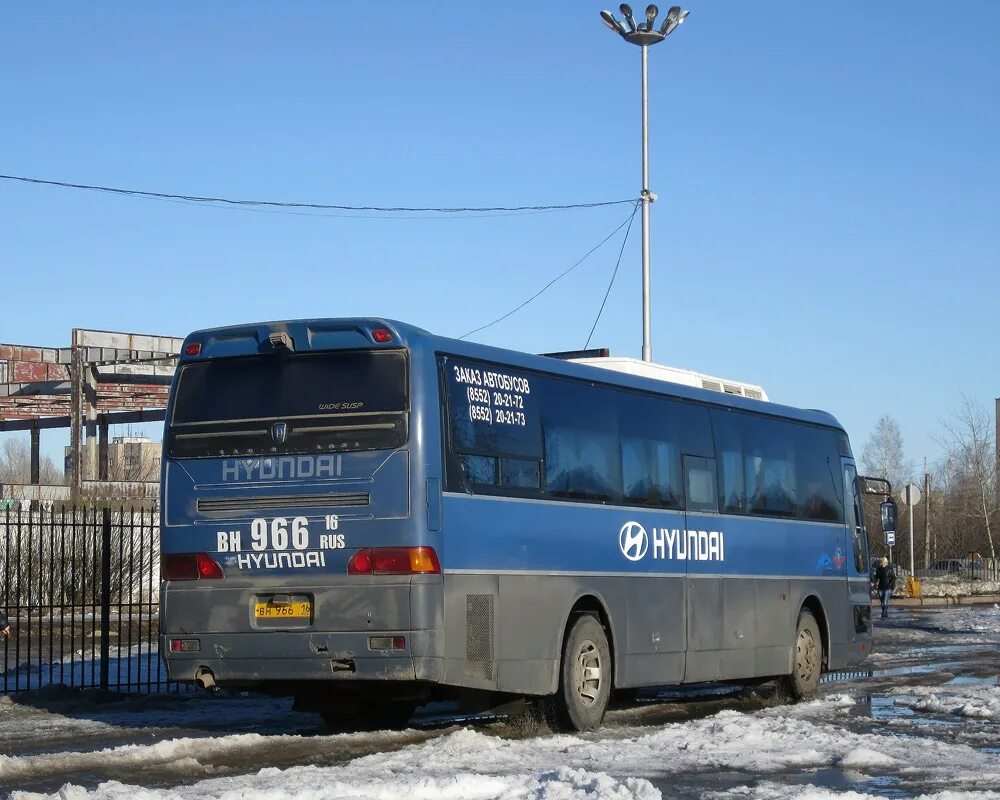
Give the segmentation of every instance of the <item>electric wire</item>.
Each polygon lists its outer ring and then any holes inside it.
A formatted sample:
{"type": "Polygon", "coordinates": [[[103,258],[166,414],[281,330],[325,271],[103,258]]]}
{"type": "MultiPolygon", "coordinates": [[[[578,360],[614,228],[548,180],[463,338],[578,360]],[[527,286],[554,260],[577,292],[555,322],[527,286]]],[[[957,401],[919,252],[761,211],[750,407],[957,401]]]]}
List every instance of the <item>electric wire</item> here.
{"type": "Polygon", "coordinates": [[[623,254],[634,218],[641,204],[637,201],[629,219],[624,238],[620,249],[619,256],[596,318],[590,331],[583,349],[586,350],[589,346],[591,339],[602,314],[619,270],[623,254]]]}
{"type": "Polygon", "coordinates": [[[339,204],[256,200],[168,193],[98,185],[82,184],[20,176],[0,174],[2,180],[62,188],[100,192],[121,195],[198,203],[256,207],[390,213],[396,212],[453,214],[468,213],[549,211],[594,208],[635,202],[634,198],[586,203],[509,206],[465,207],[358,206],[339,204]]]}
{"type": "MultiPolygon", "coordinates": [[[[461,340],[490,327],[508,318],[526,306],[538,297],[554,284],[572,271],[586,260],[591,255],[608,241],[634,218],[635,212],[635,207],[630,216],[621,222],[617,227],[576,262],[551,280],[537,292],[510,311],[495,320],[468,332],[457,338],[461,340]]],[[[632,200],[637,206],[639,201],[632,200]]]]}

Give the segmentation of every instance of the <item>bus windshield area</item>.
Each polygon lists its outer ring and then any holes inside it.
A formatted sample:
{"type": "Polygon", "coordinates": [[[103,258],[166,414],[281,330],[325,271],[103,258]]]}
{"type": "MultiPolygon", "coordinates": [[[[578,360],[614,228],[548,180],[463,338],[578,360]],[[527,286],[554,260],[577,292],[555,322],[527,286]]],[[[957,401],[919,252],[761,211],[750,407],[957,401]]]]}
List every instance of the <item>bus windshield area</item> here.
{"type": "Polygon", "coordinates": [[[407,358],[402,350],[377,350],[261,355],[187,363],[179,372],[169,426],[167,450],[170,458],[198,458],[354,451],[397,448],[406,443],[408,399],[407,358]]]}

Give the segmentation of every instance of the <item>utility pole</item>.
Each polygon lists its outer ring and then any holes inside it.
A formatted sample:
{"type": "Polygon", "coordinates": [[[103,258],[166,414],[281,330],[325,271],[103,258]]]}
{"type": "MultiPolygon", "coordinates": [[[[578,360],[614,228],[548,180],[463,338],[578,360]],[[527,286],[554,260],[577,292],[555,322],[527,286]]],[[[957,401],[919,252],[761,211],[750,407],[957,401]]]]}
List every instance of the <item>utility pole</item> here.
{"type": "Polygon", "coordinates": [[[924,564],[924,570],[929,569],[930,565],[930,558],[931,550],[930,546],[931,538],[931,505],[930,482],[930,476],[927,470],[927,462],[925,457],[924,462],[925,469],[924,482],[924,491],[926,499],[926,503],[924,511],[924,527],[925,541],[924,564]]]}

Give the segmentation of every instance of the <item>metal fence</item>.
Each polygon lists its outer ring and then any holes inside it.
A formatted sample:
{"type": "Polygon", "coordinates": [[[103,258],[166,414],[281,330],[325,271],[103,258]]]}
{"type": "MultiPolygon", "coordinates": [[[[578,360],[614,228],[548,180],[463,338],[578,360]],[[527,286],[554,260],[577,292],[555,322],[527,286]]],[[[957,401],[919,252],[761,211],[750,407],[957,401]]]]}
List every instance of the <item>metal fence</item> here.
{"type": "Polygon", "coordinates": [[[898,593],[903,593],[903,588],[911,574],[911,562],[923,597],[949,597],[953,598],[1000,595],[1000,545],[996,532],[985,528],[982,521],[957,513],[947,505],[946,500],[935,493],[933,510],[929,520],[925,520],[927,502],[915,507],[913,519],[913,533],[911,541],[909,510],[901,504],[895,540],[891,546],[881,531],[878,519],[878,499],[866,498],[866,517],[872,558],[886,557],[893,563],[897,578],[898,593]]]}
{"type": "Polygon", "coordinates": [[[55,685],[132,692],[178,691],[178,686],[167,682],[158,655],[159,531],[157,510],[122,506],[75,508],[50,511],[0,511],[0,607],[10,619],[11,636],[0,640],[0,693],[13,693],[55,685]]]}

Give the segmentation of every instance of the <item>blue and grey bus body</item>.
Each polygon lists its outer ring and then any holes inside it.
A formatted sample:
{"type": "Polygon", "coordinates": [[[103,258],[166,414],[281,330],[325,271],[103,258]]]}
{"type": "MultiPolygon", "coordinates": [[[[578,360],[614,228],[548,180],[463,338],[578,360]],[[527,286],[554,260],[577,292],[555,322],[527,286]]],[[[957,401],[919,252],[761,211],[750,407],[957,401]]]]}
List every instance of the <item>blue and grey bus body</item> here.
{"type": "MultiPolygon", "coordinates": [[[[163,555],[205,553],[220,566],[224,577],[162,582],[160,648],[171,679],[307,695],[389,689],[425,699],[473,690],[543,696],[558,691],[563,641],[575,613],[592,613],[607,630],[616,688],[788,675],[793,669],[796,623],[803,608],[811,610],[820,628],[826,669],[843,669],[865,660],[871,643],[866,544],[853,483],[853,462],[845,434],[833,416],[430,335],[417,328],[381,318],[264,323],[199,331],[189,336],[180,366],[167,411],[161,538],[163,555]],[[521,489],[476,491],[457,488],[448,460],[459,375],[463,393],[477,384],[469,372],[478,365],[490,366],[508,394],[518,394],[516,381],[562,381],[673,401],[687,408],[789,421],[836,437],[840,450],[826,460],[840,495],[840,510],[831,520],[786,519],[681,507],[534,496],[522,487],[545,463],[511,457],[521,489]],[[276,454],[224,446],[219,454],[178,457],[169,444],[180,377],[189,365],[255,356],[286,358],[271,342],[283,332],[296,354],[395,351],[406,359],[405,442],[390,448],[276,454]],[[348,562],[360,548],[433,548],[441,569],[423,574],[348,574],[348,562]],[[257,618],[257,603],[292,604],[308,601],[307,618],[257,618]],[[389,331],[391,341],[376,342],[372,331],[389,331]]],[[[715,470],[715,453],[701,445],[679,455],[684,468],[715,470]]],[[[200,435],[197,421],[182,430],[195,443],[200,435]]]]}

